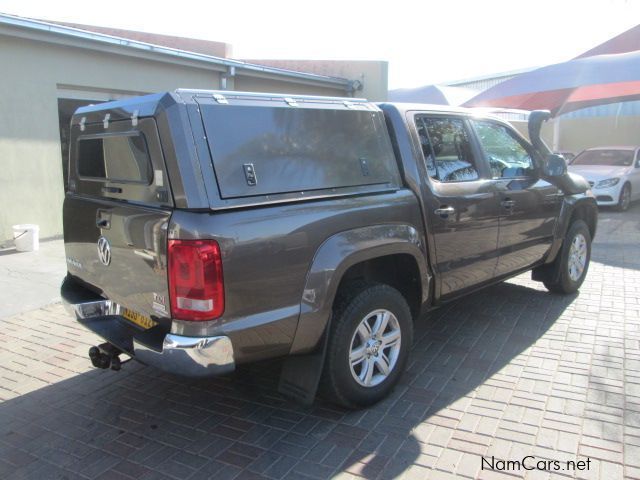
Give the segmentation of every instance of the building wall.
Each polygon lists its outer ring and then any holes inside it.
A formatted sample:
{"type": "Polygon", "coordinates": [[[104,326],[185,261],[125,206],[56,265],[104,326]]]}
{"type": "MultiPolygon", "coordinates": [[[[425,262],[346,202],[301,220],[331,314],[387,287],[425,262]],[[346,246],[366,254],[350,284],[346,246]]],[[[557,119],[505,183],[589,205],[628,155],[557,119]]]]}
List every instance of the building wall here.
{"type": "Polygon", "coordinates": [[[446,84],[451,86],[467,88],[475,90],[479,93],[507,80],[514,77],[512,76],[505,76],[501,77],[497,77],[477,80],[463,81],[446,84]]]}
{"type": "Polygon", "coordinates": [[[229,88],[237,91],[258,92],[280,93],[289,94],[312,95],[335,96],[345,97],[345,91],[340,88],[312,87],[289,81],[244,76],[240,74],[235,77],[233,81],[233,86],[230,85],[229,88]]]}
{"type": "MultiPolygon", "coordinates": [[[[540,134],[541,139],[547,144],[549,148],[553,149],[554,138],[554,134],[553,121],[544,123],[541,129],[540,134]]],[[[516,121],[512,120],[508,122],[522,135],[529,141],[528,125],[528,121],[516,121]]]]}
{"type": "MultiPolygon", "coordinates": [[[[589,116],[570,118],[559,117],[545,123],[541,131],[541,137],[553,151],[580,153],[583,149],[602,146],[635,146],[640,145],[640,116],[631,115],[629,116],[589,116]]],[[[511,121],[510,123],[528,139],[527,122],[511,121]]]]}
{"type": "Polygon", "coordinates": [[[632,146],[640,145],[640,116],[599,116],[601,117],[564,118],[560,117],[560,123],[557,140],[558,150],[578,153],[584,149],[599,146],[628,145],[632,146]]]}
{"type": "MultiPolygon", "coordinates": [[[[153,59],[130,56],[110,51],[101,51],[0,34],[0,65],[5,66],[0,77],[0,246],[10,244],[13,224],[34,223],[39,225],[42,239],[62,234],[62,203],[64,195],[58,110],[58,98],[82,98],[100,100],[182,88],[220,89],[221,66],[191,62],[173,62],[157,54],[153,59]]],[[[229,82],[229,88],[239,90],[344,96],[345,92],[338,87],[328,88],[303,81],[289,81],[252,77],[240,74],[229,82]]]]}
{"type": "MultiPolygon", "coordinates": [[[[365,98],[371,101],[386,101],[388,93],[388,62],[384,61],[303,60],[282,60],[262,59],[256,60],[252,59],[246,61],[270,66],[298,71],[313,73],[321,75],[345,78],[351,80],[359,80],[364,87],[360,90],[355,92],[353,96],[365,98]]],[[[340,96],[345,96],[344,92],[340,92],[340,96]]]]}
{"type": "Polygon", "coordinates": [[[35,223],[40,225],[41,238],[61,235],[63,188],[60,141],[58,119],[58,90],[60,85],[73,86],[74,90],[102,89],[106,91],[135,92],[152,92],[173,89],[178,87],[215,88],[219,85],[218,73],[208,70],[192,68],[76,48],[65,47],[8,36],[0,36],[0,65],[4,66],[0,80],[0,245],[12,237],[12,224],[35,223]]]}

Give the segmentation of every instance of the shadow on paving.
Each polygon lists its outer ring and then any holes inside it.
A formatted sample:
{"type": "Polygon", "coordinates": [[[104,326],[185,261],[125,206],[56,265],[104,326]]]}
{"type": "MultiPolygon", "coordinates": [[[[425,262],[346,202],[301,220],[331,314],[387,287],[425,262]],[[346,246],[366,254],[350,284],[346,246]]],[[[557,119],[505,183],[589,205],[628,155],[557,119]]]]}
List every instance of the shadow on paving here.
{"type": "Polygon", "coordinates": [[[417,461],[422,446],[412,431],[439,411],[469,393],[539,339],[575,298],[551,295],[538,290],[505,282],[434,311],[418,323],[408,370],[390,398],[364,411],[346,411],[320,400],[308,409],[284,399],[277,391],[279,361],[242,367],[231,376],[197,381],[176,378],[131,362],[120,373],[93,370],[0,404],[0,478],[72,478],[78,476],[112,478],[168,478],[163,475],[179,478],[302,478],[328,478],[345,470],[369,479],[395,477],[417,461]]]}
{"type": "Polygon", "coordinates": [[[599,212],[599,223],[592,249],[592,260],[613,267],[640,270],[640,201],[632,205],[627,212],[617,212],[610,208],[601,208],[599,212]]]}

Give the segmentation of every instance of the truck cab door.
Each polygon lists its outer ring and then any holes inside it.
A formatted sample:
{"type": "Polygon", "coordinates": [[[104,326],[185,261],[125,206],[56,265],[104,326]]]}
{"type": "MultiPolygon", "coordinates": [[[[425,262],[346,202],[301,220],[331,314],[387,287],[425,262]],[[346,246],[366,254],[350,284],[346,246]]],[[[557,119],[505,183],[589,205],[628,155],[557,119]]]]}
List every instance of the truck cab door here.
{"type": "Polygon", "coordinates": [[[499,214],[497,191],[488,176],[488,171],[479,158],[477,149],[471,141],[468,120],[461,116],[430,114],[417,114],[414,118],[426,168],[423,199],[427,226],[427,235],[431,245],[432,266],[436,274],[436,296],[446,298],[494,279],[497,262],[497,249],[499,214]]]}
{"type": "Polygon", "coordinates": [[[534,162],[534,156],[531,146],[513,130],[501,122],[484,119],[473,119],[471,122],[486,161],[489,165],[492,177],[499,195],[500,207],[500,228],[498,246],[500,253],[496,272],[497,276],[507,275],[532,266],[542,260],[550,249],[554,236],[555,225],[561,208],[563,194],[558,187],[541,178],[534,162]]]}

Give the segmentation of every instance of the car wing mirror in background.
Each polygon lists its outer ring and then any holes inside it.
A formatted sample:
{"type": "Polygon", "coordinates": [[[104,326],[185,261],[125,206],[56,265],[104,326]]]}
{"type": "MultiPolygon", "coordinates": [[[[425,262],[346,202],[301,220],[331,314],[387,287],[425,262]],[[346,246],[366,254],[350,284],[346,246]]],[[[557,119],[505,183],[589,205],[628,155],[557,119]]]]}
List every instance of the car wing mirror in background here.
{"type": "Polygon", "coordinates": [[[544,176],[549,177],[559,177],[565,175],[567,172],[567,164],[563,156],[556,154],[548,154],[543,163],[543,172],[544,176]]]}

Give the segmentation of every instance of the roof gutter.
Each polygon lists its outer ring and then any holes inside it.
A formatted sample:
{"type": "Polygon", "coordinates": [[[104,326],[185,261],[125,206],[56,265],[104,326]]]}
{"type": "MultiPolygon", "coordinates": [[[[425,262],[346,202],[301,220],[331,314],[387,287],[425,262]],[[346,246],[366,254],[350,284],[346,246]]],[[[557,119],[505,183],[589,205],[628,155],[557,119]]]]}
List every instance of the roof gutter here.
{"type": "Polygon", "coordinates": [[[0,24],[23,28],[112,45],[175,57],[183,59],[235,69],[253,73],[271,75],[321,83],[333,86],[338,86],[346,90],[350,89],[351,83],[348,79],[301,72],[254,64],[170,48],[123,38],[43,22],[0,13],[0,24]]]}

